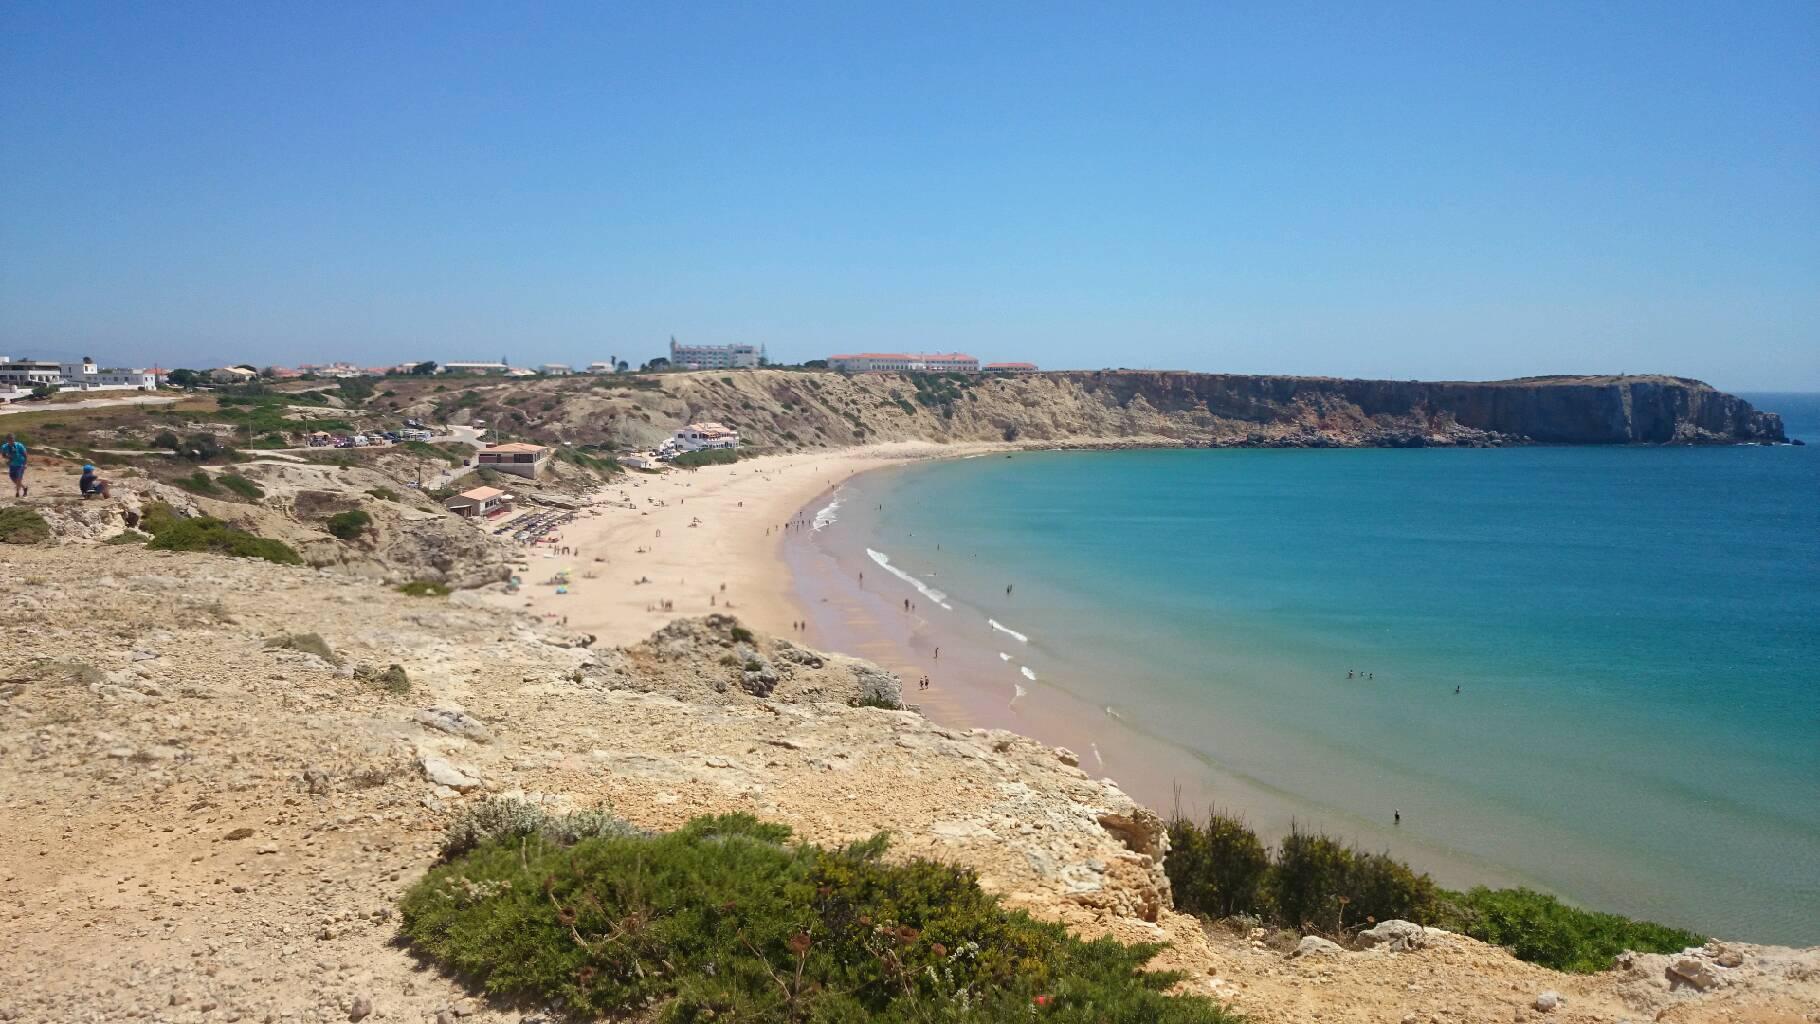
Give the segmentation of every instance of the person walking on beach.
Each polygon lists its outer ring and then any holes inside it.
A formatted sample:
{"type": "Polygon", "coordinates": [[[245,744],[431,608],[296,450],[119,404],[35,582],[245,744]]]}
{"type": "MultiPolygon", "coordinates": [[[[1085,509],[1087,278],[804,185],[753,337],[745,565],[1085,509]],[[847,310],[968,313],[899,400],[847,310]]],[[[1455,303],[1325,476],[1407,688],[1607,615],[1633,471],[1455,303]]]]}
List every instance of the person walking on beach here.
{"type": "Polygon", "coordinates": [[[24,482],[27,465],[27,447],[10,433],[5,444],[0,444],[0,453],[6,456],[9,478],[15,488],[15,498],[21,498],[29,495],[29,488],[24,482]]]}

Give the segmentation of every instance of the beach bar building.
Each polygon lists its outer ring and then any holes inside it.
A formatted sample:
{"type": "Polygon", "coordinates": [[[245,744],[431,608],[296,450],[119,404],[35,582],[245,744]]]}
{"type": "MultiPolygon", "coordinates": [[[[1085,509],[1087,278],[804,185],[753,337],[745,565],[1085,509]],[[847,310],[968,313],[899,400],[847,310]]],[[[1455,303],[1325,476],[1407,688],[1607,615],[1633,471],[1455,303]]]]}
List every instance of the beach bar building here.
{"type": "Polygon", "coordinates": [[[510,512],[513,507],[513,496],[497,488],[480,486],[446,499],[445,506],[448,510],[464,517],[483,517],[510,512]]]}
{"type": "Polygon", "coordinates": [[[738,447],[739,437],[737,431],[718,422],[705,421],[690,424],[674,433],[671,444],[674,448],[684,452],[711,449],[729,449],[738,447]]]}
{"type": "Polygon", "coordinates": [[[477,465],[533,479],[540,475],[554,455],[555,448],[528,443],[514,442],[489,446],[480,450],[475,457],[477,465]]]}

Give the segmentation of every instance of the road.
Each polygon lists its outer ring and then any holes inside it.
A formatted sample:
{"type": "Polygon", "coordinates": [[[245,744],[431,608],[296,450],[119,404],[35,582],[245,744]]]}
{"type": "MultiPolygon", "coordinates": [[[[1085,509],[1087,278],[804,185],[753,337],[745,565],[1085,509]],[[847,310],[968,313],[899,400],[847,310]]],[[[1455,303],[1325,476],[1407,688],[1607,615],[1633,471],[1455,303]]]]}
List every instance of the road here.
{"type": "Polygon", "coordinates": [[[152,405],[176,403],[180,398],[148,395],[108,399],[87,399],[70,402],[43,402],[19,401],[0,406],[0,415],[17,413],[57,411],[117,407],[127,405],[152,405]]]}

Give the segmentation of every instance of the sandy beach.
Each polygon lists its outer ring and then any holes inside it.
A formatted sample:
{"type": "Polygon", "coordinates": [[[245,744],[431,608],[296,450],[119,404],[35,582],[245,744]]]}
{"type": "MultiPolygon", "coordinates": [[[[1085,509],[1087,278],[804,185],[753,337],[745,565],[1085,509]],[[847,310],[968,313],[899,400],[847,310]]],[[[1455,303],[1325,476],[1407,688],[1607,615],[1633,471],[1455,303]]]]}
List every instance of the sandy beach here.
{"type": "Polygon", "coordinates": [[[813,514],[813,499],[859,473],[908,460],[958,456],[992,448],[988,445],[900,443],[852,449],[760,457],[732,465],[651,474],[634,471],[593,495],[594,506],[562,529],[556,543],[530,548],[520,593],[491,595],[489,602],[543,616],[612,644],[634,643],[675,618],[725,612],[754,628],[788,638],[792,623],[806,618],[781,553],[789,522],[813,514]],[[567,593],[559,594],[552,578],[561,570],[570,569],[567,593]]]}

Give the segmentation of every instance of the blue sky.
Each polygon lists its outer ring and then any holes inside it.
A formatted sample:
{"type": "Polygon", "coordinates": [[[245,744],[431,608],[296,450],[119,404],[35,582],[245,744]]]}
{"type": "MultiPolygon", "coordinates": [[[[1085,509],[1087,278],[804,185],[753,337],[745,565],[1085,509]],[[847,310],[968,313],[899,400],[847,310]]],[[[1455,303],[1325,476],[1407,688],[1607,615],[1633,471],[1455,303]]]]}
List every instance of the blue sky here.
{"type": "Polygon", "coordinates": [[[667,339],[759,342],[784,361],[855,349],[955,349],[1054,366],[1131,366],[1386,377],[1488,378],[1542,372],[1673,371],[1739,390],[1820,388],[1820,3],[1729,4],[486,4],[14,3],[0,5],[0,351],[181,363],[497,357],[533,362],[658,355],[667,339]]]}

